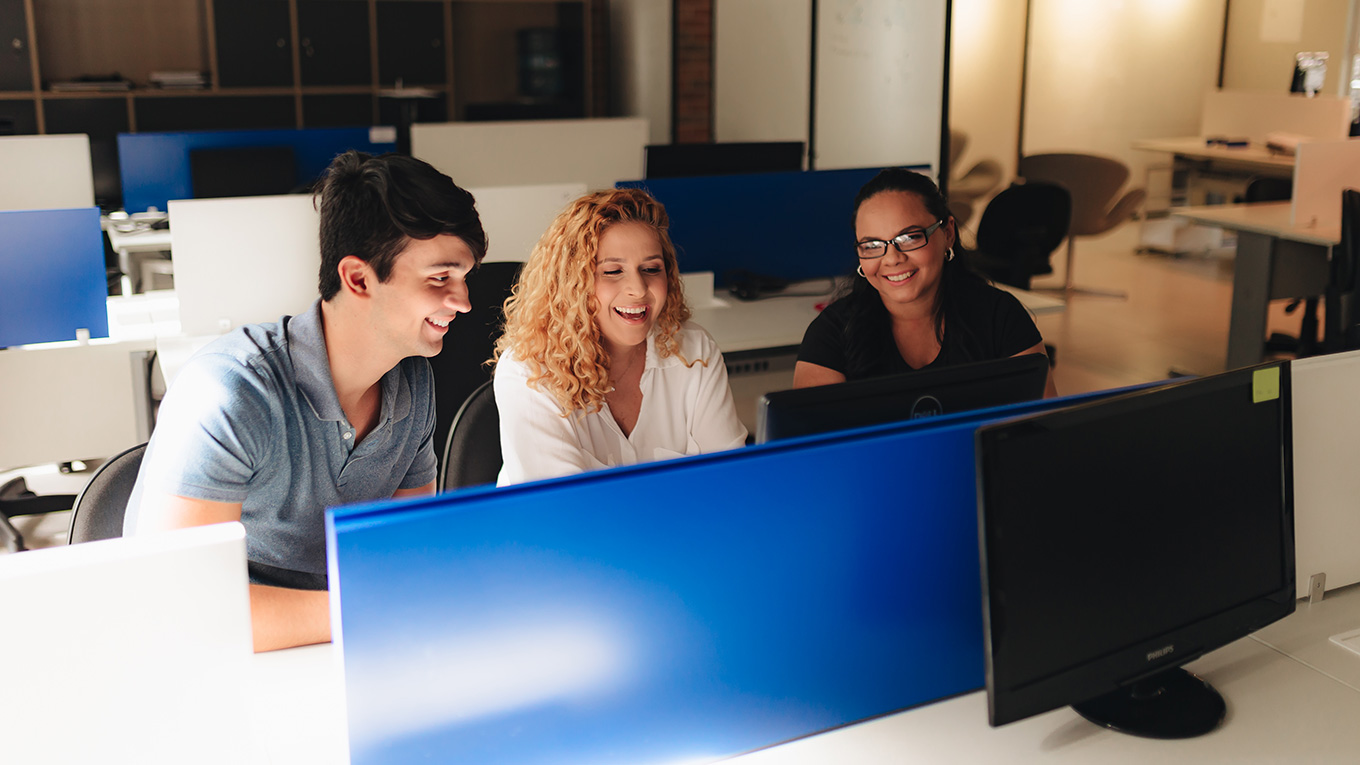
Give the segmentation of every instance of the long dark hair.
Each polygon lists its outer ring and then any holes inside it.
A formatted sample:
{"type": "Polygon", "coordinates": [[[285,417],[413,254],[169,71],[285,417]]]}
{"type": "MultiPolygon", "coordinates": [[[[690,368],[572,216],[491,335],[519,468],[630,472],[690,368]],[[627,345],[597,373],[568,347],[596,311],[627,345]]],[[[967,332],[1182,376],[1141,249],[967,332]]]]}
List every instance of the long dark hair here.
{"type": "MultiPolygon", "coordinates": [[[[851,220],[852,230],[860,208],[864,202],[883,192],[903,192],[917,195],[934,219],[954,223],[955,257],[944,262],[932,309],[936,339],[943,344],[946,309],[962,281],[980,279],[965,265],[967,258],[958,239],[957,225],[950,213],[946,199],[934,182],[927,176],[904,168],[889,168],[881,171],[862,187],[856,196],[851,220]]],[[[845,296],[848,309],[846,328],[847,378],[854,379],[869,375],[880,365],[884,348],[893,346],[891,331],[891,317],[878,292],[867,280],[855,274],[850,279],[851,286],[845,296]]],[[[959,331],[968,332],[967,327],[959,326],[959,331]]]]}

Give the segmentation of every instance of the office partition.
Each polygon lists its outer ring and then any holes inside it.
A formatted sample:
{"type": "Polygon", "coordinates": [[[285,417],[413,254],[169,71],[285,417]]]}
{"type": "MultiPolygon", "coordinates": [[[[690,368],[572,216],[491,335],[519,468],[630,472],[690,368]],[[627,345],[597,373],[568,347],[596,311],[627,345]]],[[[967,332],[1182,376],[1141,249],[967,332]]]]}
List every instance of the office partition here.
{"type": "Polygon", "coordinates": [[[316,179],[337,155],[351,149],[377,154],[394,151],[396,147],[396,129],[389,127],[355,127],[351,128],[311,128],[307,129],[208,131],[118,134],[118,150],[125,210],[136,212],[153,207],[166,211],[169,199],[193,199],[190,154],[192,150],[252,147],[290,147],[293,153],[294,173],[300,187],[316,179]]]}
{"type": "Polygon", "coordinates": [[[483,187],[583,183],[590,189],[611,188],[617,181],[643,177],[645,146],[648,142],[648,120],[639,118],[584,119],[507,122],[419,123],[411,126],[412,155],[433,165],[464,187],[483,187]]]}
{"type": "Polygon", "coordinates": [[[671,222],[669,233],[676,248],[681,272],[713,271],[719,287],[748,277],[733,272],[746,271],[790,281],[851,274],[856,264],[852,221],[855,194],[877,172],[876,168],[859,169],[654,179],[622,182],[617,186],[645,188],[665,206],[671,222]]]}
{"type": "Polygon", "coordinates": [[[661,763],[728,756],[981,687],[983,666],[973,435],[980,423],[1111,394],[1107,392],[855,431],[504,488],[471,489],[422,500],[341,507],[326,513],[333,633],[344,655],[351,754],[356,764],[437,759],[474,762],[661,763]]]}
{"type": "Polygon", "coordinates": [[[99,210],[93,206],[74,209],[0,211],[0,272],[5,275],[4,297],[0,301],[0,347],[77,339],[82,331],[92,338],[108,337],[107,286],[99,210]]]}
{"type": "Polygon", "coordinates": [[[10,210],[62,209],[94,206],[95,202],[91,155],[88,135],[71,135],[0,136],[0,166],[3,170],[4,183],[0,183],[0,211],[10,210]]]}

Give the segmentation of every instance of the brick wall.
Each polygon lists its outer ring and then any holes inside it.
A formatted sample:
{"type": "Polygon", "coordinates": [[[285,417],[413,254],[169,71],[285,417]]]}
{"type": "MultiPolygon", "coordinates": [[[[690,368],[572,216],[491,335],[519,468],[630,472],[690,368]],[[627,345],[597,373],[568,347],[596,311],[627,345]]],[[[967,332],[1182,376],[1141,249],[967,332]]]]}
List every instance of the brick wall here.
{"type": "Polygon", "coordinates": [[[672,140],[676,143],[695,143],[711,141],[713,137],[713,30],[714,0],[673,0],[673,35],[672,140]]]}

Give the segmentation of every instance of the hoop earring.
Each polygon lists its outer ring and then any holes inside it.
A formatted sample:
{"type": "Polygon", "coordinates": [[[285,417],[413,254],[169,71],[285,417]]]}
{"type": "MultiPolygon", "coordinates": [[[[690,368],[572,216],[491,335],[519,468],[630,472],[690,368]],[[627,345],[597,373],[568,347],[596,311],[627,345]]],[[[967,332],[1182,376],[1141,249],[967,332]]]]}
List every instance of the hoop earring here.
{"type": "Polygon", "coordinates": [[[952,247],[947,249],[946,256],[946,261],[952,261],[955,255],[952,247]]]}
{"type": "Polygon", "coordinates": [[[861,277],[865,277],[865,275],[861,265],[860,265],[858,266],[857,267],[857,272],[861,277]]]}

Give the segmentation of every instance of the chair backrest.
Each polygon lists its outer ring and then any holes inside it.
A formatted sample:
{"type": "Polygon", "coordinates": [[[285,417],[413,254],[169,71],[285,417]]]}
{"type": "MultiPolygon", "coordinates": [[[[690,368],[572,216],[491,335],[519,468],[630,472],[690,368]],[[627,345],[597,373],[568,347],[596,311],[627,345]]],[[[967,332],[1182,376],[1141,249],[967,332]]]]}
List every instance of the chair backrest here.
{"type": "Polygon", "coordinates": [[[1098,234],[1111,228],[1110,213],[1130,175],[1128,167],[1116,159],[1095,155],[1075,153],[1050,153],[1025,156],[1019,160],[1018,174],[1028,182],[1036,181],[1061,185],[1070,192],[1072,205],[1070,232],[1074,236],[1098,234]]]}
{"type": "Polygon", "coordinates": [[[469,395],[453,419],[445,446],[440,468],[439,489],[443,491],[495,482],[502,466],[502,458],[499,425],[499,415],[495,399],[492,381],[486,381],[469,395]]]}
{"type": "Polygon", "coordinates": [[[123,523],[127,505],[140,468],[146,447],[145,442],[122,452],[104,462],[94,473],[75,501],[68,539],[70,544],[116,538],[123,536],[123,523]]]}
{"type": "Polygon", "coordinates": [[[1254,176],[1249,180],[1244,193],[1244,201],[1248,203],[1289,200],[1292,196],[1292,178],[1288,178],[1273,176],[1254,176]]]}
{"type": "Polygon", "coordinates": [[[490,369],[485,364],[493,352],[495,343],[503,331],[503,303],[509,296],[523,264],[519,262],[484,262],[467,278],[471,311],[458,317],[450,324],[441,352],[430,360],[435,382],[436,408],[436,427],[434,438],[438,459],[442,460],[446,441],[455,415],[471,393],[491,377],[490,369]]]}
{"type": "Polygon", "coordinates": [[[984,210],[977,232],[977,248],[993,257],[1009,260],[1046,261],[1067,236],[1071,220],[1072,198],[1066,189],[1056,184],[1037,182],[1015,184],[997,194],[984,210]]]}

